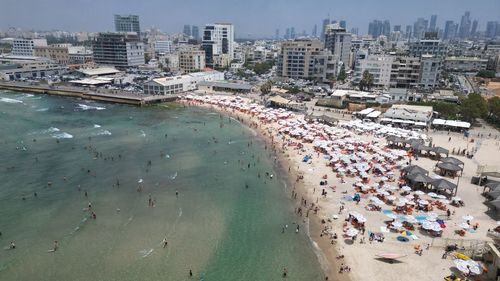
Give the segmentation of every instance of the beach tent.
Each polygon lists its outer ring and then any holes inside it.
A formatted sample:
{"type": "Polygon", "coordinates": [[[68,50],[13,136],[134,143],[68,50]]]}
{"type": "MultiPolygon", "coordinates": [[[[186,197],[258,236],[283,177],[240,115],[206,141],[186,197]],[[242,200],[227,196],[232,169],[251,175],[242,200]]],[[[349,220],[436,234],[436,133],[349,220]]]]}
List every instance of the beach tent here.
{"type": "Polygon", "coordinates": [[[487,193],[487,197],[491,198],[493,200],[497,199],[500,195],[500,189],[496,190],[494,190],[487,193]]]}
{"type": "Polygon", "coordinates": [[[484,176],[500,178],[500,169],[498,166],[484,165],[478,165],[477,172],[481,177],[486,177],[484,176]]]}
{"type": "Polygon", "coordinates": [[[446,157],[444,158],[443,158],[439,161],[447,163],[451,163],[458,166],[462,166],[463,168],[464,164],[465,163],[460,160],[454,157],[446,157]]]}
{"type": "Polygon", "coordinates": [[[442,170],[455,172],[460,171],[463,169],[459,166],[451,163],[443,162],[441,162],[436,165],[436,166],[442,170]]]}
{"type": "Polygon", "coordinates": [[[415,183],[429,183],[433,181],[433,179],[424,174],[419,173],[416,173],[408,175],[408,179],[415,183]]]}
{"type": "Polygon", "coordinates": [[[410,165],[405,167],[402,170],[406,172],[407,172],[408,175],[417,173],[422,174],[428,175],[428,171],[421,167],[417,165],[410,165]]]}
{"type": "Polygon", "coordinates": [[[438,179],[431,182],[431,185],[435,187],[438,190],[449,190],[452,194],[457,187],[457,185],[445,179],[438,179]]]}
{"type": "Polygon", "coordinates": [[[438,146],[433,148],[429,151],[432,152],[438,157],[441,157],[442,154],[446,155],[448,158],[449,152],[449,150],[442,147],[440,147],[438,146]]]}

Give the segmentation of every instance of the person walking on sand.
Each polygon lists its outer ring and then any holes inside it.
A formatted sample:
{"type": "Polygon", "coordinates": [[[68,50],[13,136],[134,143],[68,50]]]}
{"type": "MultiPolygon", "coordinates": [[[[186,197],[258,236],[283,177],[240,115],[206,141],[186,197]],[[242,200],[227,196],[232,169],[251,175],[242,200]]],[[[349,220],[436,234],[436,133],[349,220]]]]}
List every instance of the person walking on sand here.
{"type": "Polygon", "coordinates": [[[193,277],[193,273],[191,269],[189,269],[189,277],[192,278],[193,277]]]}

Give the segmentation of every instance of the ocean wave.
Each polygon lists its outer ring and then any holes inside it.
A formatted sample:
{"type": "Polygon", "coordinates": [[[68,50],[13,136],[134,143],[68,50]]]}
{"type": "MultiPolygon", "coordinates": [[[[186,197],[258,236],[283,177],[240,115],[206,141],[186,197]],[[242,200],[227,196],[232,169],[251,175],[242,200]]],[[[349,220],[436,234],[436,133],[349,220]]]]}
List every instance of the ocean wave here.
{"type": "Polygon", "coordinates": [[[10,103],[23,103],[23,101],[18,100],[14,99],[1,97],[0,100],[1,102],[10,103]]]}
{"type": "Polygon", "coordinates": [[[94,124],[94,128],[100,128],[101,126],[102,125],[94,124]]]}
{"type": "Polygon", "coordinates": [[[112,133],[108,130],[100,130],[99,132],[93,133],[91,134],[94,136],[95,136],[112,135],[112,133]]]}
{"type": "Polygon", "coordinates": [[[141,131],[141,135],[142,137],[146,137],[146,133],[142,130],[139,131],[141,131]]]}
{"type": "Polygon", "coordinates": [[[171,176],[170,177],[171,180],[175,180],[177,176],[177,172],[176,172],[171,176]]]}
{"type": "Polygon", "coordinates": [[[73,134],[72,136],[71,134],[65,132],[54,134],[51,136],[54,138],[60,139],[64,139],[73,138],[73,134]]]}
{"type": "Polygon", "coordinates": [[[77,108],[84,110],[103,110],[107,109],[105,107],[91,106],[83,104],[77,104],[77,108]]]}
{"type": "Polygon", "coordinates": [[[49,110],[49,108],[39,108],[41,109],[36,109],[36,111],[41,112],[43,112],[49,110]]]}

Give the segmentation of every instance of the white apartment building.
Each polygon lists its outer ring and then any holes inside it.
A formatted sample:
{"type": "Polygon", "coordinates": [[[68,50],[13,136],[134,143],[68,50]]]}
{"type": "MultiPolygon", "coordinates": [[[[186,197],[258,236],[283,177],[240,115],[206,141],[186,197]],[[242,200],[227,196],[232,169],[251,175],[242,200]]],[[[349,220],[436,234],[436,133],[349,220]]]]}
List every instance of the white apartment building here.
{"type": "Polygon", "coordinates": [[[37,47],[46,47],[47,43],[46,39],[42,38],[32,39],[17,38],[13,40],[12,55],[17,56],[34,56],[34,48],[37,47]]]}
{"type": "Polygon", "coordinates": [[[204,29],[203,33],[202,42],[202,47],[205,51],[206,57],[206,64],[212,67],[219,66],[215,64],[216,60],[215,57],[225,55],[229,62],[234,59],[234,26],[229,23],[216,23],[214,24],[207,24],[204,29]]]}
{"type": "Polygon", "coordinates": [[[333,55],[337,57],[344,65],[347,69],[351,68],[350,57],[351,59],[351,46],[352,34],[348,33],[345,28],[341,28],[338,24],[331,24],[326,26],[325,35],[325,47],[331,51],[333,55]]]}
{"type": "Polygon", "coordinates": [[[438,82],[439,77],[441,61],[440,59],[432,55],[422,55],[420,65],[420,86],[425,89],[430,89],[435,87],[438,85],[439,81],[438,82]]]}
{"type": "Polygon", "coordinates": [[[357,84],[361,81],[364,72],[367,71],[374,76],[374,86],[378,87],[387,88],[390,86],[391,73],[392,65],[394,61],[394,57],[385,55],[368,55],[365,59],[361,59],[356,62],[354,74],[353,78],[353,82],[357,84]]]}
{"type": "Polygon", "coordinates": [[[160,54],[160,53],[163,54],[171,53],[172,51],[172,41],[168,40],[157,40],[152,43],[152,47],[155,53],[160,54]]]}
{"type": "Polygon", "coordinates": [[[469,72],[475,72],[486,69],[488,61],[487,59],[483,59],[476,57],[447,57],[444,62],[444,66],[448,71],[469,72]]]}

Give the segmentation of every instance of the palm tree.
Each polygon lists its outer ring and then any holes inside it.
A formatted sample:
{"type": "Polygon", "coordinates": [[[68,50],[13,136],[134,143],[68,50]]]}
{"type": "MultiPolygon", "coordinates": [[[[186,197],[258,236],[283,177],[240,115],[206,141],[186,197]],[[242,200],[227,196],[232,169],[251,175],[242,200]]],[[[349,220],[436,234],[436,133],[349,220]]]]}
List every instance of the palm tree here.
{"type": "Polygon", "coordinates": [[[369,90],[373,86],[374,82],[374,78],[372,74],[367,70],[366,69],[363,73],[362,78],[359,84],[360,90],[364,90],[365,88],[369,90]]]}

